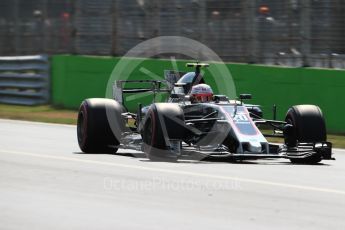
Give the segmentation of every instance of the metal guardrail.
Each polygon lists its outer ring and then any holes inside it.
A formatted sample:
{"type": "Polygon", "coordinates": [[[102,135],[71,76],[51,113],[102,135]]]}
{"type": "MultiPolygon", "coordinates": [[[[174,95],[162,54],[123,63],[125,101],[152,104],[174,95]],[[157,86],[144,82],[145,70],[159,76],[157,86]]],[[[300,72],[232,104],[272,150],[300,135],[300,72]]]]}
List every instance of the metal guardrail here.
{"type": "Polygon", "coordinates": [[[35,55],[33,56],[0,57],[0,103],[27,105],[34,105],[48,103],[49,101],[50,82],[49,65],[49,60],[47,55],[35,55]]]}

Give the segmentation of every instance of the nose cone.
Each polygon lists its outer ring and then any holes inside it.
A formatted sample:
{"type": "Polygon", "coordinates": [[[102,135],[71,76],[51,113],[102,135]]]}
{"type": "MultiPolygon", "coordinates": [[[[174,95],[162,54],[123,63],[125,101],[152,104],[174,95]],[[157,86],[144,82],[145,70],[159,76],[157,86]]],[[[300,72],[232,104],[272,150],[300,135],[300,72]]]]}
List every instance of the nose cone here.
{"type": "Polygon", "coordinates": [[[249,142],[248,146],[248,150],[251,152],[261,152],[262,150],[262,146],[260,142],[252,141],[254,142],[249,142]]]}

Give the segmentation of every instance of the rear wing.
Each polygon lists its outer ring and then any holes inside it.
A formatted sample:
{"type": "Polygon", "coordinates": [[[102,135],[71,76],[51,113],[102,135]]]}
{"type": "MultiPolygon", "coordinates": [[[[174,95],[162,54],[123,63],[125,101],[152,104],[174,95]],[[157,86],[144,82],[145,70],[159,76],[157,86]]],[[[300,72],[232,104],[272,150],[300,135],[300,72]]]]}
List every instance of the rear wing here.
{"type": "Polygon", "coordinates": [[[139,93],[152,92],[153,96],[153,102],[155,102],[157,93],[170,93],[172,89],[171,87],[166,87],[170,85],[167,81],[163,80],[116,80],[113,85],[113,98],[117,101],[123,105],[124,101],[124,94],[139,93]],[[141,85],[149,86],[147,87],[137,87],[138,83],[141,85]],[[135,85],[132,87],[127,85],[135,85]],[[124,88],[125,86],[126,84],[126,88],[124,88]]]}

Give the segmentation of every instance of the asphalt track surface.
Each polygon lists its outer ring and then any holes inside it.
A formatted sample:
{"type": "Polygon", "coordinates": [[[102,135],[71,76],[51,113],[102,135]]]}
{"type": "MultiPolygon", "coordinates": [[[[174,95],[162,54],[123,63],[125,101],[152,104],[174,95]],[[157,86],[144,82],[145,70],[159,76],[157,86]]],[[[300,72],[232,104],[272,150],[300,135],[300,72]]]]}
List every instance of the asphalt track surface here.
{"type": "Polygon", "coordinates": [[[6,120],[0,120],[0,229],[165,229],[320,229],[345,229],[345,150],[334,150],[337,161],[324,161],[324,164],[311,166],[305,165],[292,165],[286,159],[251,161],[246,163],[202,162],[184,161],[177,163],[150,162],[141,153],[130,150],[119,150],[120,155],[102,154],[81,154],[77,144],[75,126],[60,125],[6,120]]]}

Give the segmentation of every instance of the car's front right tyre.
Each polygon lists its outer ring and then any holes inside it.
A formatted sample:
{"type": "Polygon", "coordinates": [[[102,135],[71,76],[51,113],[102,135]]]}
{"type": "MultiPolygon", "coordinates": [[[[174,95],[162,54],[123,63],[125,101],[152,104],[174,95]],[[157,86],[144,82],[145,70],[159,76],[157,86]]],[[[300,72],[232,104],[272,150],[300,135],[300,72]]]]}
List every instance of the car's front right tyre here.
{"type": "Polygon", "coordinates": [[[86,99],[81,103],[78,114],[77,129],[77,133],[78,143],[81,150],[86,153],[114,153],[118,150],[117,146],[121,143],[119,141],[124,125],[124,121],[121,116],[124,108],[119,103],[112,99],[96,98],[86,99]]]}

